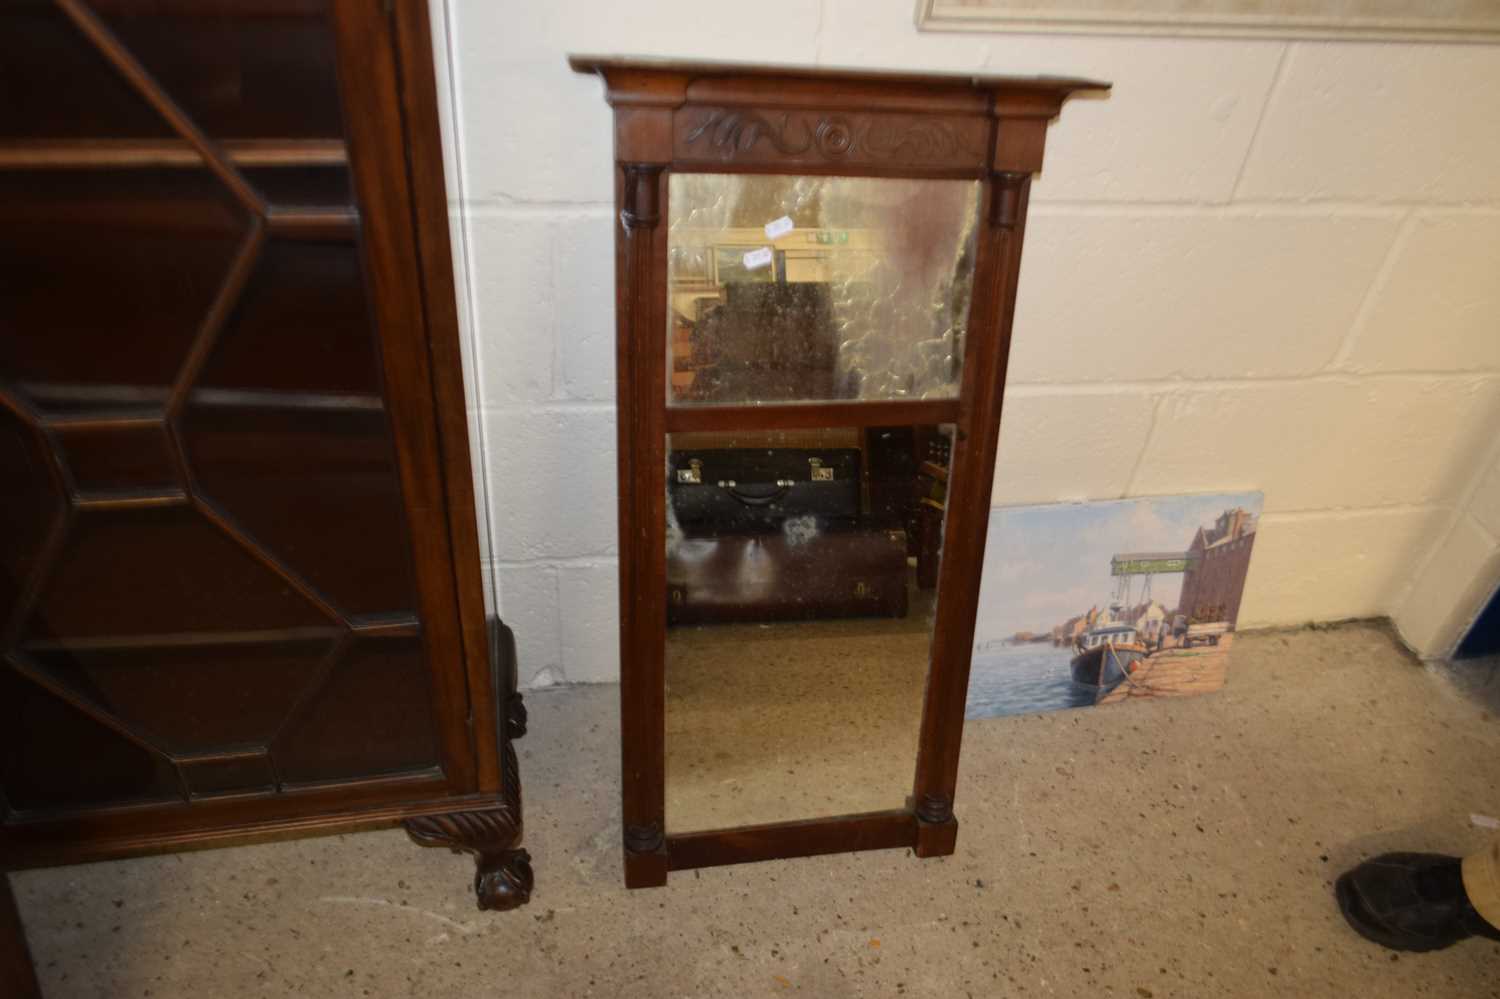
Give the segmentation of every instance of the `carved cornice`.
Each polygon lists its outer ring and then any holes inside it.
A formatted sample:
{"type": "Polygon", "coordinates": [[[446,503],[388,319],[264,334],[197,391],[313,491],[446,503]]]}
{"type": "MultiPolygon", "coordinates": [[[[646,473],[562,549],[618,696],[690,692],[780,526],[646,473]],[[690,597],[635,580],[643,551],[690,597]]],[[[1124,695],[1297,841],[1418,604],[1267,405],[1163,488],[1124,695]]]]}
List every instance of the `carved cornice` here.
{"type": "Polygon", "coordinates": [[[1008,114],[1043,102],[1054,107],[1070,94],[1080,90],[1108,90],[1109,84],[1086,79],[1055,77],[1023,77],[966,73],[954,74],[842,69],[824,67],[702,62],[642,57],[616,57],[574,54],[568,60],[576,72],[599,74],[605,81],[607,102],[616,107],[673,108],[685,103],[722,104],[751,103],[773,89],[772,99],[788,107],[857,107],[877,101],[930,111],[966,110],[992,102],[1008,114]]]}

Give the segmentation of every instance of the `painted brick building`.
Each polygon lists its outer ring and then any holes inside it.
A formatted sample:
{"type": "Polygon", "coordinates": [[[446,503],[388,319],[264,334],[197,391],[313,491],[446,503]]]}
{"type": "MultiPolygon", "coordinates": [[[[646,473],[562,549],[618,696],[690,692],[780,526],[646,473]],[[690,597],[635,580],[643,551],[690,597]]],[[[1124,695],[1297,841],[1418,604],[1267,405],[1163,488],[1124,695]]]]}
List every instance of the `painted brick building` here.
{"type": "Polygon", "coordinates": [[[1246,510],[1236,507],[1221,514],[1211,528],[1198,528],[1188,551],[1191,562],[1184,578],[1178,612],[1186,616],[1190,623],[1217,621],[1227,621],[1233,629],[1237,619],[1257,526],[1256,518],[1246,510]]]}

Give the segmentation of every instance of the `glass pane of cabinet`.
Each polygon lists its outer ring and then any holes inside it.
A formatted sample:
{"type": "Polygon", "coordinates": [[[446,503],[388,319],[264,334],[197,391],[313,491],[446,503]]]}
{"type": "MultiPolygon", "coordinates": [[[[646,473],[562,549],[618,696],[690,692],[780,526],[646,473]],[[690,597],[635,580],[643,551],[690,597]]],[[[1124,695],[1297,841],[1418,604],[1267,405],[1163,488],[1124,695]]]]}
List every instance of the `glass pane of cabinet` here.
{"type": "Polygon", "coordinates": [[[0,614],[20,622],[0,654],[0,756],[24,761],[0,776],[0,792],[21,808],[266,789],[273,782],[295,783],[427,769],[439,762],[430,673],[381,361],[381,339],[347,153],[331,13],[327,0],[210,3],[115,0],[85,4],[76,21],[50,0],[0,1],[0,270],[0,521],[23,528],[15,543],[0,542],[0,614]],[[78,759],[79,746],[118,759],[101,775],[55,773],[40,761],[78,759]],[[254,196],[211,169],[188,136],[204,133],[254,196]],[[169,102],[193,124],[179,132],[157,106],[169,102]],[[321,220],[316,228],[277,225],[292,213],[321,220]],[[230,752],[212,771],[197,755],[230,752]],[[121,62],[141,68],[147,83],[121,72],[121,62]],[[89,710],[58,702],[63,687],[89,710]],[[184,717],[204,739],[183,738],[184,717]]]}
{"type": "Polygon", "coordinates": [[[775,403],[804,401],[944,399],[958,396],[973,270],[979,184],[971,181],[674,173],[669,180],[668,329],[668,401],[670,405],[775,403]]]}

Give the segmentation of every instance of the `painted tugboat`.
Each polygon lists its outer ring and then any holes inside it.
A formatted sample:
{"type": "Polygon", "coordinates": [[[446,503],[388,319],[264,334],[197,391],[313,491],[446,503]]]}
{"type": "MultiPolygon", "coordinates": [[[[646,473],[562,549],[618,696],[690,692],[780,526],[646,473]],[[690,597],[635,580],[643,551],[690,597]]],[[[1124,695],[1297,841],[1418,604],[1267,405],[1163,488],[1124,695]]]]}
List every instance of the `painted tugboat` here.
{"type": "Polygon", "coordinates": [[[1135,628],[1124,623],[1101,623],[1080,636],[1075,645],[1075,655],[1071,661],[1072,680],[1077,684],[1108,690],[1119,684],[1148,651],[1145,645],[1139,641],[1135,628]]]}

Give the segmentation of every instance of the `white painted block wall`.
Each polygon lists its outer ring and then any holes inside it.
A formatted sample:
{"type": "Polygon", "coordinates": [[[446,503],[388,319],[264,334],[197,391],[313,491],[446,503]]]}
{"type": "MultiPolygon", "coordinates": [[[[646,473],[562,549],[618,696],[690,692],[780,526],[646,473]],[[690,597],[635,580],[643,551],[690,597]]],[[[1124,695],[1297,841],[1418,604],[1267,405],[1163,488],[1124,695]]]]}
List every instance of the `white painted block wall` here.
{"type": "Polygon", "coordinates": [[[1500,47],[917,33],[911,0],[641,0],[628,6],[597,0],[432,0],[443,89],[452,221],[467,337],[476,461],[488,501],[488,565],[500,612],[519,634],[524,682],[605,681],[617,677],[610,116],[598,82],[566,69],[569,51],[832,65],[1085,75],[1114,81],[1109,98],[1070,101],[1049,135],[1046,167],[1034,188],[995,492],[996,504],[1262,488],[1267,502],[1241,620],[1250,626],[1392,614],[1414,645],[1429,652],[1454,623],[1426,605],[1456,607],[1500,577],[1500,469],[1478,476],[1500,428],[1500,47]]]}

